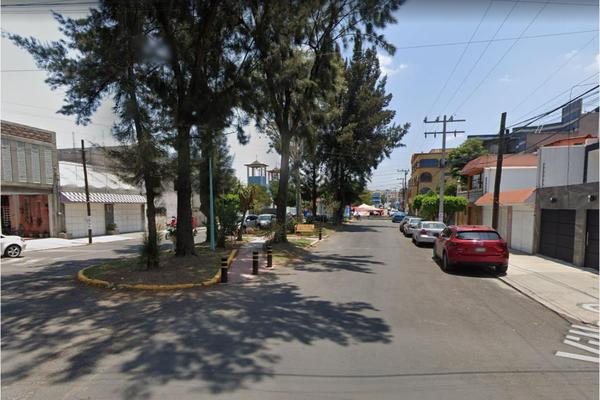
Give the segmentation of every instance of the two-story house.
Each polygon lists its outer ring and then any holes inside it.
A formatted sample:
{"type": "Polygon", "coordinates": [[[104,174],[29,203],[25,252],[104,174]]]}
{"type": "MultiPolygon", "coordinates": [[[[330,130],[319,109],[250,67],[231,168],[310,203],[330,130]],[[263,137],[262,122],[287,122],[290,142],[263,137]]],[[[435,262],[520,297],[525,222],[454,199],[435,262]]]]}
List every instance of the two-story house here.
{"type": "MultiPolygon", "coordinates": [[[[508,154],[503,157],[502,177],[500,185],[498,231],[507,242],[511,248],[530,253],[534,251],[534,232],[535,192],[538,160],[536,154],[508,154]]],[[[469,202],[467,210],[457,216],[457,224],[492,225],[493,194],[495,182],[497,154],[487,154],[471,161],[465,165],[461,172],[466,179],[466,187],[458,192],[459,196],[465,197],[469,202]]]]}
{"type": "MultiPolygon", "coordinates": [[[[445,181],[446,185],[457,182],[451,177],[448,167],[442,168],[441,162],[442,156],[442,149],[433,149],[426,153],[414,153],[411,158],[411,175],[408,183],[407,202],[410,206],[417,195],[426,193],[432,191],[437,192],[440,186],[441,178],[445,176],[445,181]]],[[[451,149],[446,149],[446,155],[451,149]]]]}
{"type": "Polygon", "coordinates": [[[584,136],[560,140],[542,147],[538,150],[539,160],[537,184],[535,250],[540,254],[559,259],[576,265],[598,269],[599,227],[598,197],[599,185],[598,168],[599,146],[597,137],[584,136]]]}

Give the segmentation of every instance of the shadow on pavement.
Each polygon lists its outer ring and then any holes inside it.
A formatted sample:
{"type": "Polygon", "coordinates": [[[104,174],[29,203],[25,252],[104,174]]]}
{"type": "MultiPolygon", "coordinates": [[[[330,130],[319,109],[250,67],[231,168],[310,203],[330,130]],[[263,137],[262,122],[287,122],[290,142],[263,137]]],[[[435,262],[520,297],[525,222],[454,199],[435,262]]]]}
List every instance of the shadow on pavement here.
{"type": "Polygon", "coordinates": [[[150,398],[155,387],[177,381],[198,381],[198,387],[214,393],[233,391],[249,383],[271,376],[279,360],[273,340],[309,345],[315,341],[326,340],[341,346],[348,346],[354,343],[389,343],[391,338],[389,327],[381,317],[364,315],[378,311],[371,305],[363,302],[337,303],[302,294],[297,286],[279,281],[275,273],[261,276],[260,284],[223,287],[176,292],[135,292],[111,291],[83,286],[64,274],[82,266],[105,261],[101,259],[86,259],[53,264],[38,272],[13,275],[2,284],[2,345],[3,357],[2,374],[3,386],[33,380],[49,385],[65,385],[103,369],[119,373],[119,380],[112,383],[119,388],[121,398],[150,398]],[[55,279],[61,272],[64,279],[55,279]],[[48,375],[46,382],[39,375],[48,375]]]}
{"type": "Polygon", "coordinates": [[[443,271],[441,265],[441,261],[437,260],[432,257],[432,261],[439,267],[441,273],[446,273],[450,275],[454,275],[459,276],[477,278],[496,278],[507,274],[498,274],[494,268],[486,265],[455,265],[452,270],[447,272],[443,271]]]}

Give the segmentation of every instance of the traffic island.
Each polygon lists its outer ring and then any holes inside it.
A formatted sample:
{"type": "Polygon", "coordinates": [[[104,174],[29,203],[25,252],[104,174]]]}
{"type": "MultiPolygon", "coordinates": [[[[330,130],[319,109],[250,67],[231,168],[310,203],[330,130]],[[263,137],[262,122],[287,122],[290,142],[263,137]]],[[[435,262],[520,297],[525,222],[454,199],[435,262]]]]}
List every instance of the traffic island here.
{"type": "Polygon", "coordinates": [[[84,268],[78,272],[77,278],[80,282],[90,285],[113,289],[156,290],[177,290],[213,286],[221,281],[221,259],[226,256],[227,266],[230,266],[237,253],[237,249],[218,249],[214,252],[204,245],[198,245],[196,249],[197,256],[177,257],[167,252],[161,255],[160,268],[153,270],[144,270],[138,257],[126,258],[84,268]]]}

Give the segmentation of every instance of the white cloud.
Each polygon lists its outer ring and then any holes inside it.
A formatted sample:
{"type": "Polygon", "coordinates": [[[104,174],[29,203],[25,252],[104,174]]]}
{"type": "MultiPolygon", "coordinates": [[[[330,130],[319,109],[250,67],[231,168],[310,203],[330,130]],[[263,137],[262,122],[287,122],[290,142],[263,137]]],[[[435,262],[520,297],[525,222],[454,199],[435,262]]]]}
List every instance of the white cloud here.
{"type": "Polygon", "coordinates": [[[393,75],[409,67],[407,64],[402,63],[394,67],[393,62],[393,57],[378,52],[377,57],[379,61],[380,68],[383,74],[389,76],[393,75]]]}
{"type": "Polygon", "coordinates": [[[585,67],[585,70],[588,71],[596,71],[600,70],[600,53],[594,57],[594,62],[593,62],[585,67]]]}
{"type": "Polygon", "coordinates": [[[572,50],[564,54],[564,58],[566,59],[570,59],[574,57],[578,52],[578,50],[572,50]]]}

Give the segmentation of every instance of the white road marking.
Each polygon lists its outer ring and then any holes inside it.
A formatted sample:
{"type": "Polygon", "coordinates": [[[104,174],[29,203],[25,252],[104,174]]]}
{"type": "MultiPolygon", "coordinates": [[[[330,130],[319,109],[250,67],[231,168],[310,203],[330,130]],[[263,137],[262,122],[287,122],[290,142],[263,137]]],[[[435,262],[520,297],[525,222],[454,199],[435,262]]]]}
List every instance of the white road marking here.
{"type": "Polygon", "coordinates": [[[568,345],[582,349],[592,353],[600,355],[600,350],[597,349],[592,347],[588,346],[572,341],[569,340],[565,340],[562,342],[568,345]]]}
{"type": "Polygon", "coordinates": [[[596,339],[600,339],[600,336],[597,334],[590,333],[581,331],[573,330],[569,330],[569,333],[576,334],[581,336],[590,337],[596,339]]]}
{"type": "Polygon", "coordinates": [[[577,325],[574,324],[570,327],[578,329],[583,330],[589,331],[597,333],[599,332],[599,328],[594,328],[585,326],[577,325]]]}
{"type": "Polygon", "coordinates": [[[600,346],[600,342],[598,341],[592,340],[588,340],[588,343],[594,345],[600,346]]]}
{"type": "Polygon", "coordinates": [[[580,339],[580,338],[575,336],[567,335],[566,338],[572,340],[579,341],[580,339]]]}
{"type": "Polygon", "coordinates": [[[584,309],[589,311],[596,312],[596,313],[600,311],[600,305],[598,304],[591,303],[587,303],[585,304],[580,304],[580,307],[584,309]]]}
{"type": "Polygon", "coordinates": [[[595,357],[588,356],[577,354],[559,351],[558,351],[554,354],[559,357],[569,358],[589,362],[600,363],[600,359],[595,357]]]}

